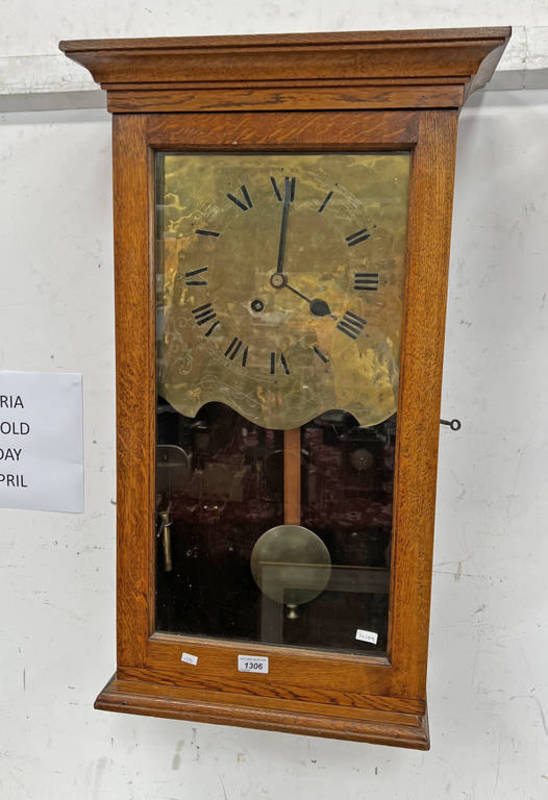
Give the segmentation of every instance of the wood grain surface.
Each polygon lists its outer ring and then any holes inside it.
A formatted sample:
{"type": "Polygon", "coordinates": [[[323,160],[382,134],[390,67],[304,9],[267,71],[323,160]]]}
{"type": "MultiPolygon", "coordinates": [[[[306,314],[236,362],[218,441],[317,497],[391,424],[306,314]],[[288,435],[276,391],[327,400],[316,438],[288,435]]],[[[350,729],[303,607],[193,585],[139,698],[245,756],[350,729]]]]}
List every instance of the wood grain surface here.
{"type": "MultiPolygon", "coordinates": [[[[468,93],[490,77],[510,33],[507,28],[453,30],[65,42],[60,46],[68,55],[88,67],[109,93],[109,106],[114,112],[114,181],[118,479],[118,568],[117,673],[97,699],[97,708],[320,735],[426,749],[429,745],[426,705],[426,675],[443,344],[458,110],[468,93]],[[282,152],[408,150],[412,155],[396,457],[388,655],[358,655],[158,633],[154,629],[155,409],[155,353],[153,159],[156,150],[282,152]],[[237,671],[237,654],[251,650],[270,659],[269,675],[242,674],[237,671]],[[199,657],[197,667],[180,662],[183,650],[199,657]]],[[[299,516],[297,491],[288,494],[287,519],[299,516]]],[[[298,448],[296,436],[286,438],[287,454],[298,448]]]]}
{"type": "Polygon", "coordinates": [[[61,42],[59,46],[68,56],[87,68],[108,93],[108,108],[116,113],[194,111],[220,111],[234,109],[299,109],[376,108],[380,109],[460,107],[468,94],[486,82],[494,70],[510,35],[510,28],[466,28],[423,31],[397,31],[270,35],[73,41],[61,42]]]}
{"type": "Polygon", "coordinates": [[[401,715],[396,719],[389,713],[378,711],[372,719],[357,719],[343,714],[329,716],[304,706],[298,707],[290,712],[269,707],[268,703],[245,705],[238,696],[229,704],[209,698],[201,700],[186,689],[171,688],[146,682],[121,680],[114,676],[97,698],[95,707],[104,710],[197,721],[310,735],[396,746],[425,750],[429,749],[428,717],[426,713],[401,715]]]}
{"type": "Polygon", "coordinates": [[[301,519],[301,429],[298,428],[284,431],[284,524],[300,525],[301,519]]]}

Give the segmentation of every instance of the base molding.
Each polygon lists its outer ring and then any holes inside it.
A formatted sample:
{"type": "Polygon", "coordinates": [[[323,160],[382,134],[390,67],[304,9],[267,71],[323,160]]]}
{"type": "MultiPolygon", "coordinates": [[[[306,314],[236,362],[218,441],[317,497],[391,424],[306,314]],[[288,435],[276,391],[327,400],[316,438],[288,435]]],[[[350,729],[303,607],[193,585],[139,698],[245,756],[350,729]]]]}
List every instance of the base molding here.
{"type": "Polygon", "coordinates": [[[375,714],[375,719],[351,719],[343,716],[345,708],[341,707],[341,716],[331,707],[325,714],[313,713],[296,709],[294,704],[286,709],[262,708],[223,702],[222,695],[217,699],[199,699],[187,697],[184,688],[157,684],[134,680],[119,679],[115,674],[100,693],[95,702],[95,708],[102,710],[270,730],[426,750],[430,747],[427,710],[423,714],[399,713],[400,720],[395,722],[392,714],[378,710],[375,714]]]}

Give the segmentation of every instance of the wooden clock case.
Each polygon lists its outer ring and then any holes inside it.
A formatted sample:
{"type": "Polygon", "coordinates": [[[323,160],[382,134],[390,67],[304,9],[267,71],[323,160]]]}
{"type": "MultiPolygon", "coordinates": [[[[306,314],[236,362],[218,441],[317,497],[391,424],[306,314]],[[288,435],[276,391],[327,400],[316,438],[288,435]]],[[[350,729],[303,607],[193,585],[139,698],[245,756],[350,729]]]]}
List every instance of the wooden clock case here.
{"type": "Polygon", "coordinates": [[[426,700],[426,679],[441,381],[457,123],[458,113],[467,96],[491,77],[510,35],[509,27],[448,30],[109,40],[61,42],[61,51],[87,68],[107,92],[109,109],[113,114],[117,394],[117,671],[96,700],[96,708],[428,749],[429,745],[426,700]],[[253,653],[270,656],[269,676],[237,673],[238,642],[157,633],[154,628],[154,553],[155,383],[153,156],[155,151],[412,151],[412,156],[398,417],[388,651],[383,658],[253,644],[253,653]],[[198,656],[199,668],[180,663],[183,649],[198,656]]]}

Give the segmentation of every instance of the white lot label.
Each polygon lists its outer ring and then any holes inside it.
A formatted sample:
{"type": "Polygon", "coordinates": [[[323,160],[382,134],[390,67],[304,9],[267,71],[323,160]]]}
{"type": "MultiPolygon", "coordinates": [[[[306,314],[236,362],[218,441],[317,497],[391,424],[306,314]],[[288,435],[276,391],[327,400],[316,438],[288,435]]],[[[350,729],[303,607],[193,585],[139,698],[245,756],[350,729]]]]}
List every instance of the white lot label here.
{"type": "Polygon", "coordinates": [[[238,655],[238,671],[243,672],[248,672],[266,674],[269,672],[269,661],[268,657],[264,657],[251,655],[238,655]]]}
{"type": "Polygon", "coordinates": [[[53,373],[0,371],[0,507],[80,513],[84,510],[83,436],[82,425],[82,376],[78,373],[53,373]]]}
{"type": "Polygon", "coordinates": [[[198,662],[198,657],[194,655],[184,652],[183,652],[181,657],[181,661],[185,663],[187,663],[191,665],[196,666],[198,662]]]}
{"type": "Polygon", "coordinates": [[[374,644],[377,644],[378,639],[378,635],[377,633],[361,629],[357,629],[355,637],[357,640],[374,644]]]}

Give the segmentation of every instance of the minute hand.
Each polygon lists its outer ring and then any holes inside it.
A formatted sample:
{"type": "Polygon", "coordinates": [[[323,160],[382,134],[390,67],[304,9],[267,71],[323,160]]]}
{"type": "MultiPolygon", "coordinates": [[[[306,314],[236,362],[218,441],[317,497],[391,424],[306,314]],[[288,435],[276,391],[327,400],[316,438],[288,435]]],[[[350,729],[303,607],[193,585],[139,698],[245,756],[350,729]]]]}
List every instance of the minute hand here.
{"type": "Polygon", "coordinates": [[[279,245],[277,267],[276,272],[280,274],[283,273],[283,267],[285,251],[286,236],[287,226],[291,196],[291,182],[289,178],[285,176],[284,193],[284,199],[281,224],[279,245]]]}

